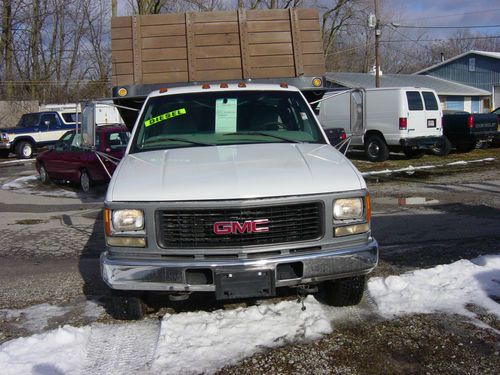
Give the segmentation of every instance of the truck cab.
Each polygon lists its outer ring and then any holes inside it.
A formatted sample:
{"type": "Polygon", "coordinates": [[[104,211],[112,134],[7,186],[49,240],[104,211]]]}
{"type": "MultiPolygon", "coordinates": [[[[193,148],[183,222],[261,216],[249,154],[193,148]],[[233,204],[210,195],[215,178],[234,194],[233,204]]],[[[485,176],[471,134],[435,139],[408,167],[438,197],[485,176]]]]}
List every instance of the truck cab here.
{"type": "Polygon", "coordinates": [[[215,293],[215,299],[262,298],[276,295],[276,288],[287,287],[326,293],[332,305],[358,304],[363,294],[365,277],[378,263],[378,246],[371,234],[369,194],[362,176],[343,154],[330,145],[305,97],[297,88],[285,85],[247,84],[243,83],[184,87],[155,91],[148,96],[136,122],[128,148],[110,183],[105,202],[106,251],[101,256],[102,277],[112,290],[116,317],[128,319],[142,317],[144,296],[152,292],[164,292],[177,299],[187,297],[194,292],[215,293]]]}

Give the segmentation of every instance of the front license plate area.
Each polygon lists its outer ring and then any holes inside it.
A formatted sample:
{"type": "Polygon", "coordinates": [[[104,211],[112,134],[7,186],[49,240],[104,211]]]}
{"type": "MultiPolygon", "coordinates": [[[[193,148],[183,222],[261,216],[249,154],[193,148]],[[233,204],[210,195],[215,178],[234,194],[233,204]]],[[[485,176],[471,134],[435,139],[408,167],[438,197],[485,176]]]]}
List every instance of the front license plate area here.
{"type": "Polygon", "coordinates": [[[435,128],[436,126],[436,120],[434,119],[428,119],[427,122],[427,127],[430,128],[435,128]]]}
{"type": "Polygon", "coordinates": [[[221,300],[245,298],[266,297],[275,296],[275,283],[274,270],[268,269],[257,269],[255,270],[215,270],[216,295],[216,299],[221,300]]]}

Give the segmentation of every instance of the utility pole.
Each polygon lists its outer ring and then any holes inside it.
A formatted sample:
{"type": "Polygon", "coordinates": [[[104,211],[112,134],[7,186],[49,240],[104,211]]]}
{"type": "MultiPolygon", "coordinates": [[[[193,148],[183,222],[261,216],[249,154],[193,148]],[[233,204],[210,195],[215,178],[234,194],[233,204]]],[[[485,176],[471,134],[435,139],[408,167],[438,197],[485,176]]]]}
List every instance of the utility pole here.
{"type": "Polygon", "coordinates": [[[375,23],[375,78],[375,87],[380,87],[380,68],[379,47],[379,40],[381,32],[380,27],[379,17],[378,0],[374,0],[375,23]]]}
{"type": "Polygon", "coordinates": [[[117,0],[112,0],[112,17],[116,17],[117,15],[117,0]]]}

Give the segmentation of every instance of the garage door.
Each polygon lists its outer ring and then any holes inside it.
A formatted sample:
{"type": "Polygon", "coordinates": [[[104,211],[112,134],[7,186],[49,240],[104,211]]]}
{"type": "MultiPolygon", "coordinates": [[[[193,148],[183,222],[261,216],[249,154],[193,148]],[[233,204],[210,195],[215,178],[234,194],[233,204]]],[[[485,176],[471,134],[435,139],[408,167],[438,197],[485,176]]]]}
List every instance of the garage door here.
{"type": "Polygon", "coordinates": [[[449,96],[447,97],[446,98],[446,109],[451,110],[459,110],[463,111],[464,109],[464,97],[462,96],[449,96]]]}

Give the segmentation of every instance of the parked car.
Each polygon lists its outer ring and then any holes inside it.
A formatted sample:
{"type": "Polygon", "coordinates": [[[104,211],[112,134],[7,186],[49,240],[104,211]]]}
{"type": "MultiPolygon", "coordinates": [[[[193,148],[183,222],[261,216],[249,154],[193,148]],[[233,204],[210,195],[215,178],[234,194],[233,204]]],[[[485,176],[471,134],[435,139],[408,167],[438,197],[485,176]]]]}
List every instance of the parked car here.
{"type": "MultiPolygon", "coordinates": [[[[52,180],[59,180],[79,183],[84,192],[88,191],[93,183],[104,183],[109,182],[109,176],[93,150],[80,148],[76,131],[72,130],[65,133],[56,143],[54,147],[38,156],[36,160],[36,167],[39,173],[41,182],[47,185],[52,180]]],[[[119,159],[123,157],[129,138],[129,133],[127,128],[122,125],[109,125],[97,127],[96,138],[96,150],[119,159]]],[[[109,172],[112,174],[115,168],[115,164],[102,158],[109,172]]]]}
{"type": "Polygon", "coordinates": [[[342,141],[346,139],[346,134],[344,129],[342,128],[332,128],[328,129],[324,129],[325,132],[329,141],[332,146],[336,146],[338,144],[342,141]]]}
{"type": "Polygon", "coordinates": [[[364,148],[367,159],[371,161],[385,161],[389,156],[390,151],[398,152],[402,151],[409,158],[417,158],[423,156],[427,150],[442,140],[442,130],[441,123],[442,111],[436,93],[430,89],[411,87],[397,87],[395,88],[377,88],[331,93],[329,98],[323,100],[319,109],[318,117],[323,128],[341,127],[345,129],[348,136],[352,135],[351,146],[364,148]],[[352,130],[359,127],[356,132],[352,130]],[[362,126],[356,125],[357,121],[362,126]]]}
{"type": "Polygon", "coordinates": [[[498,120],[496,114],[471,114],[465,111],[460,111],[444,110],[442,119],[444,138],[444,142],[436,145],[430,150],[433,154],[442,156],[447,155],[453,146],[460,152],[467,152],[473,149],[478,145],[487,145],[493,138],[497,132],[498,124],[498,120]]]}
{"type": "Polygon", "coordinates": [[[492,113],[497,115],[498,126],[497,127],[497,131],[493,139],[492,144],[495,146],[500,146],[500,107],[499,107],[492,111],[492,113]]]}

